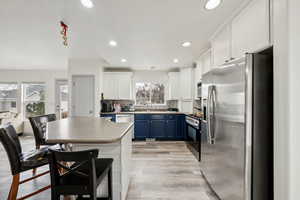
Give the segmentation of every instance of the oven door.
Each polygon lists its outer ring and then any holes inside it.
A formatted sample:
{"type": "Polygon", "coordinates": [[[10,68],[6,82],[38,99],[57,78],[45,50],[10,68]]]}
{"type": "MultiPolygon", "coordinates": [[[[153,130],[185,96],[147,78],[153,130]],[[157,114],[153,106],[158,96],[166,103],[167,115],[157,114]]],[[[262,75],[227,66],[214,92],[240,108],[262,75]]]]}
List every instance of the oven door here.
{"type": "Polygon", "coordinates": [[[191,151],[196,157],[200,162],[201,159],[201,137],[200,130],[189,124],[187,124],[187,142],[188,146],[191,151]]]}

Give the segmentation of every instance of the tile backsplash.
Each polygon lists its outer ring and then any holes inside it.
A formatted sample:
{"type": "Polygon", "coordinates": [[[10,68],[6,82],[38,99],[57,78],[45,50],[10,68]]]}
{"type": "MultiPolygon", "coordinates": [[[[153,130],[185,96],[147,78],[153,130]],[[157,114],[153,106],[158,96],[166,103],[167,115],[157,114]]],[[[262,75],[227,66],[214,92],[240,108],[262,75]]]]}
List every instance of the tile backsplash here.
{"type": "Polygon", "coordinates": [[[136,110],[143,110],[147,109],[156,110],[167,110],[169,108],[178,108],[178,100],[168,100],[166,103],[166,105],[134,105],[135,103],[135,101],[133,100],[103,100],[103,102],[113,105],[114,104],[119,104],[122,106],[120,107],[129,106],[134,106],[135,109],[136,110]]]}

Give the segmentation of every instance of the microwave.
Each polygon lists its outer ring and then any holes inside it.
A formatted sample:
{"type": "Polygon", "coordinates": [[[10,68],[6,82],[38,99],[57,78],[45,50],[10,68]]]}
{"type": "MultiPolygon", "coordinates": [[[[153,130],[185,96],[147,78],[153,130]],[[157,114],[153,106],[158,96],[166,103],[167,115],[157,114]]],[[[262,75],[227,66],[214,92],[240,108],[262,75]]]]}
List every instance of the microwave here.
{"type": "Polygon", "coordinates": [[[202,98],[202,84],[200,81],[197,85],[197,98],[202,98]]]}

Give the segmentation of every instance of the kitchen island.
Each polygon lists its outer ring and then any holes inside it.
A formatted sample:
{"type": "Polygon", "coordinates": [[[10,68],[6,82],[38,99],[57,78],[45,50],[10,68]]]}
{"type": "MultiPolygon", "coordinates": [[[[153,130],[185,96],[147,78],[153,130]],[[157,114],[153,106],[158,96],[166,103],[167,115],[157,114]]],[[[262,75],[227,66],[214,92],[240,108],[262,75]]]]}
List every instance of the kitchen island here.
{"type": "MultiPolygon", "coordinates": [[[[114,200],[125,200],[129,186],[132,146],[133,123],[115,123],[103,118],[87,117],[71,117],[69,118],[47,123],[46,141],[52,143],[61,143],[68,144],[71,148],[72,151],[77,151],[91,149],[99,149],[99,158],[113,158],[113,192],[114,200]]],[[[99,197],[106,196],[107,190],[107,180],[105,180],[98,188],[97,192],[99,197]]]]}

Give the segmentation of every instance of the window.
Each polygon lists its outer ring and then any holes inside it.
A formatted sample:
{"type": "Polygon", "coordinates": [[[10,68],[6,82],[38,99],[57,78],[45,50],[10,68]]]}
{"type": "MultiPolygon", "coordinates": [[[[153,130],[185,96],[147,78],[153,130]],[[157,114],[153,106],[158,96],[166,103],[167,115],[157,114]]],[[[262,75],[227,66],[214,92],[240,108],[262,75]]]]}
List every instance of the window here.
{"type": "Polygon", "coordinates": [[[34,116],[41,115],[45,114],[45,84],[41,83],[24,83],[26,84],[22,84],[23,94],[23,107],[24,115],[26,118],[34,116]]]}
{"type": "Polygon", "coordinates": [[[0,83],[0,111],[8,111],[17,113],[17,106],[18,88],[18,84],[16,83],[0,83]]]}
{"type": "Polygon", "coordinates": [[[165,88],[163,84],[159,83],[136,83],[136,104],[139,105],[144,105],[153,104],[155,105],[160,104],[165,104],[165,88]]]}

